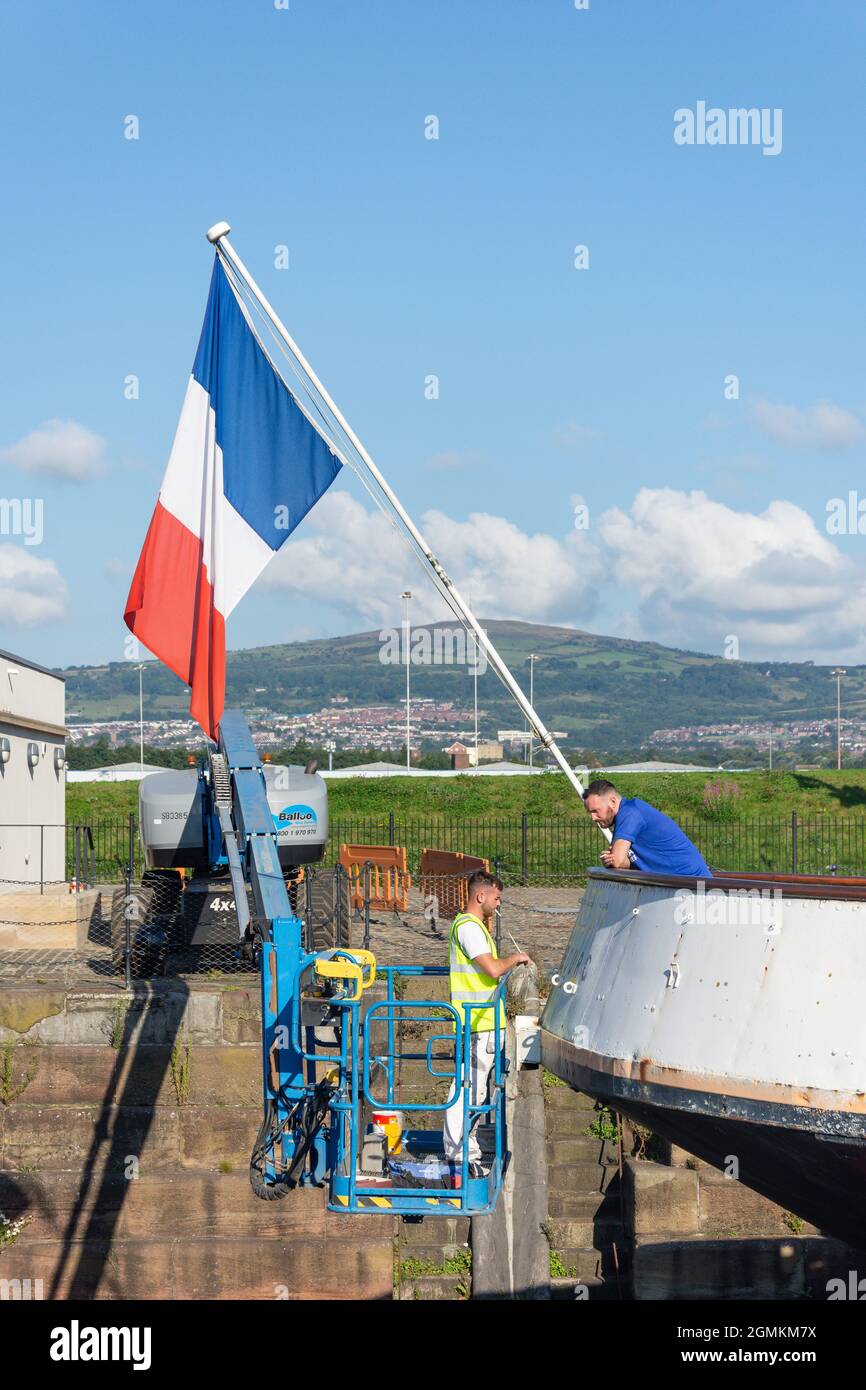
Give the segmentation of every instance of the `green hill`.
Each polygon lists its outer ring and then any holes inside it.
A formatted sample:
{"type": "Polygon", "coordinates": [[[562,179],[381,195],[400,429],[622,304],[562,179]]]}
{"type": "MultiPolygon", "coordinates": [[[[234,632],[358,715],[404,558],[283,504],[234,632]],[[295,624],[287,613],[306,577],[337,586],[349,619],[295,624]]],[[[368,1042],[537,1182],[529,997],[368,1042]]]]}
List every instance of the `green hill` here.
{"type": "MultiPolygon", "coordinates": [[[[587,752],[608,760],[635,757],[655,729],[756,719],[785,723],[795,717],[830,718],[835,714],[835,687],[827,668],[804,663],[753,663],[665,647],[660,644],[605,637],[572,629],[493,619],[483,624],[522,687],[529,692],[529,652],[539,656],[535,669],[535,705],[550,728],[568,731],[566,749],[587,752]]],[[[399,703],[405,689],[404,667],[381,663],[379,632],[372,632],[229,652],[227,659],[227,703],[243,709],[295,713],[318,710],[334,696],[346,696],[352,704],[399,703]]],[[[67,669],[67,708],[89,718],[138,718],[138,676],[131,662],[67,669]]],[[[472,680],[465,666],[425,665],[412,667],[412,694],[472,705],[472,680]]],[[[189,695],[180,681],[156,662],[145,671],[146,718],[186,716],[189,695]]],[[[501,727],[523,727],[523,718],[493,672],[479,678],[479,705],[485,712],[481,728],[486,735],[501,727]]],[[[866,702],[866,667],[849,668],[845,683],[845,712],[860,712],[866,702]]],[[[717,748],[695,744],[695,760],[718,760],[717,748]]]]}

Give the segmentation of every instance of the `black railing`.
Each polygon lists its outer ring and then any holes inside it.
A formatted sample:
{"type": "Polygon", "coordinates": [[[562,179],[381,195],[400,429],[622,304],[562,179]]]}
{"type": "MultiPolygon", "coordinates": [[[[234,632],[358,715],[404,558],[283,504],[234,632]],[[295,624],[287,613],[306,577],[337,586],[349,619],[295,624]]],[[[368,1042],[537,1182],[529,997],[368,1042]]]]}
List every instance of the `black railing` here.
{"type": "MultiPolygon", "coordinates": [[[[598,864],[603,845],[599,832],[586,816],[543,817],[525,814],[506,817],[402,816],[392,813],[378,816],[332,817],[324,863],[336,864],[341,844],[405,846],[409,871],[417,876],[423,849],[460,851],[487,859],[509,883],[583,879],[588,868],[598,864]]],[[[866,875],[866,815],[788,813],[784,815],[715,820],[699,816],[679,817],[679,823],[713,868],[811,874],[866,875]]],[[[65,878],[91,883],[121,882],[128,867],[133,881],[138,881],[143,867],[140,840],[134,815],[97,819],[85,825],[12,827],[0,825],[0,884],[27,876],[14,871],[11,839],[7,864],[2,832],[9,829],[27,830],[32,841],[30,881],[51,881],[52,875],[38,872],[52,836],[65,835],[65,878]]]]}
{"type": "MultiPolygon", "coordinates": [[[[488,859],[509,882],[537,882],[549,878],[583,878],[588,868],[598,864],[603,843],[598,830],[585,816],[541,817],[525,814],[511,817],[336,817],[331,820],[327,861],[335,862],[341,843],[405,845],[409,870],[417,874],[422,849],[458,850],[488,859]]],[[[866,875],[866,815],[802,815],[794,811],[786,815],[745,817],[734,820],[714,820],[702,817],[683,817],[678,821],[712,868],[813,874],[866,875]]]]}

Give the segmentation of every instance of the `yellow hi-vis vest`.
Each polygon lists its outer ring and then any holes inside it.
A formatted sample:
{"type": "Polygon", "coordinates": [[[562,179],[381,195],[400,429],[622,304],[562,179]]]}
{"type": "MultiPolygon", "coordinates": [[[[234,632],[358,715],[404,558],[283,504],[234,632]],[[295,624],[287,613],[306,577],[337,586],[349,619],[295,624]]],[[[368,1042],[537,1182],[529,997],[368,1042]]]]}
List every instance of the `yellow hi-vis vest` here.
{"type": "MultiPolygon", "coordinates": [[[[481,970],[461,948],[457,934],[460,926],[469,921],[481,927],[487,941],[489,951],[494,959],[498,958],[495,944],[483,922],[472,914],[461,912],[455,917],[451,927],[449,939],[450,953],[450,999],[460,1015],[461,1022],[465,1022],[466,1015],[462,1007],[463,1003],[481,1003],[492,1000],[500,983],[481,970]]],[[[472,1033],[494,1031],[496,1026],[495,1007],[484,1009],[479,1008],[469,1011],[470,1027],[472,1033]]],[[[504,1029],[506,1020],[504,1005],[500,999],[499,1010],[499,1026],[504,1029]]]]}

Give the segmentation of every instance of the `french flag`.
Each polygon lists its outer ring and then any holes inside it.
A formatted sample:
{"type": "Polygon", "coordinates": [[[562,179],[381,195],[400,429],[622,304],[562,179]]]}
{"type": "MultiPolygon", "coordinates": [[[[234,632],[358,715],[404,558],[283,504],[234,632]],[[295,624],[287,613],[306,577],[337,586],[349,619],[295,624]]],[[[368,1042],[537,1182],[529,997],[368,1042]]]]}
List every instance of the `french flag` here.
{"type": "Polygon", "coordinates": [[[156,656],[191,687],[190,713],[213,739],[225,705],[225,620],[301,520],[332,483],[342,465],[294,399],[259,344],[222,265],[216,257],[201,337],[168,464],[123,613],[128,628],[156,656]]]}

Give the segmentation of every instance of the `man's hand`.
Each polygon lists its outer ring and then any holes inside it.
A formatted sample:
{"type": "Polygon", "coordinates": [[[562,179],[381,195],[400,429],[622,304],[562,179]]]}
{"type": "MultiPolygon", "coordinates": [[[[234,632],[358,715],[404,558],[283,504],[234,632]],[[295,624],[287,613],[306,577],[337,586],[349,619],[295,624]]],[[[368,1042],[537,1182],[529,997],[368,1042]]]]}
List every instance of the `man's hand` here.
{"type": "Polygon", "coordinates": [[[616,839],[610,847],[602,851],[600,856],[602,864],[606,867],[618,870],[627,870],[632,868],[629,852],[632,843],[625,839],[616,839]]]}
{"type": "Polygon", "coordinates": [[[525,952],[519,951],[506,958],[508,965],[508,969],[515,965],[527,963],[531,963],[531,957],[525,952]]]}
{"type": "Polygon", "coordinates": [[[486,974],[494,979],[498,979],[514,966],[518,964],[529,963],[532,958],[525,953],[519,951],[503,958],[496,959],[489,953],[484,953],[472,958],[474,963],[486,974]]]}

